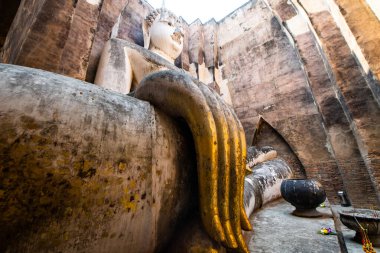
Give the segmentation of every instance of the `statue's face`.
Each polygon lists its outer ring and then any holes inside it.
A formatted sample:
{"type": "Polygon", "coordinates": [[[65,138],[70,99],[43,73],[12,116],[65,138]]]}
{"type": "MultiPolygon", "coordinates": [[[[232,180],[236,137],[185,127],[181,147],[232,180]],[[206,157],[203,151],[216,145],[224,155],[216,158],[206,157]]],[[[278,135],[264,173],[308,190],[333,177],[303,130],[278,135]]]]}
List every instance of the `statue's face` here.
{"type": "Polygon", "coordinates": [[[181,28],[177,27],[172,23],[170,21],[156,20],[152,25],[149,30],[150,36],[150,45],[155,47],[162,51],[169,56],[175,60],[181,53],[183,48],[183,33],[181,28]]]}

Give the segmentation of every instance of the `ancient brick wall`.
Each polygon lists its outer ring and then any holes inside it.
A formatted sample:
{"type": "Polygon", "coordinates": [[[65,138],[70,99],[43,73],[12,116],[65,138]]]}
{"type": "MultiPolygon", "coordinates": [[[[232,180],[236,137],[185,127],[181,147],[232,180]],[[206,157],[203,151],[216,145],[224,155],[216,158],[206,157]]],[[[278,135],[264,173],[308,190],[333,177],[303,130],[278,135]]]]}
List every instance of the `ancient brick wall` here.
{"type": "Polygon", "coordinates": [[[328,58],[332,66],[333,73],[335,77],[340,101],[344,106],[345,111],[352,126],[361,155],[364,161],[361,165],[366,167],[376,189],[376,193],[379,193],[379,184],[380,180],[379,169],[379,154],[378,150],[380,146],[380,109],[368,84],[364,76],[360,67],[351,52],[339,30],[328,12],[311,13],[311,20],[321,40],[323,41],[328,58]],[[332,29],[323,29],[326,25],[332,29]]]}
{"type": "MultiPolygon", "coordinates": [[[[251,1],[217,23],[217,44],[215,58],[218,62],[214,70],[222,70],[222,79],[227,82],[234,108],[245,127],[248,143],[251,139],[258,119],[261,115],[283,136],[305,167],[307,175],[319,179],[327,187],[330,199],[336,197],[336,189],[346,190],[354,206],[361,207],[379,206],[378,153],[379,115],[379,90],[376,75],[377,64],[373,61],[377,56],[376,46],[378,33],[368,36],[362,36],[369,30],[360,28],[373,13],[369,13],[362,1],[358,1],[355,6],[350,6],[342,0],[338,1],[341,13],[337,14],[345,17],[347,22],[363,51],[365,58],[358,55],[362,52],[352,45],[355,40],[347,37],[341,25],[329,11],[323,17],[318,14],[309,13],[302,15],[303,7],[297,9],[298,2],[307,2],[316,9],[329,5],[329,1],[294,1],[273,0],[267,1],[251,1]],[[351,15],[344,10],[359,11],[351,15]],[[355,23],[362,14],[362,20],[355,23]],[[366,64],[367,60],[370,68],[366,64]]],[[[198,76],[200,71],[199,60],[199,51],[204,56],[210,53],[204,40],[209,35],[205,23],[202,28],[198,22],[196,31],[202,31],[202,41],[195,36],[191,40],[192,47],[189,48],[190,62],[196,64],[198,76]]],[[[378,20],[369,19],[371,27],[378,25],[378,20]]]]}
{"type": "Polygon", "coordinates": [[[329,74],[326,69],[321,57],[320,58],[313,34],[309,32],[304,34],[296,36],[297,45],[304,60],[305,66],[309,77],[309,81],[314,97],[324,119],[324,123],[329,135],[330,142],[336,158],[343,179],[346,186],[347,193],[353,204],[357,206],[368,207],[368,203],[377,203],[376,193],[373,183],[372,183],[357,143],[349,121],[345,114],[344,110],[335,94],[333,86],[335,82],[329,78],[329,74]],[[361,197],[366,195],[366,198],[361,197]]]}
{"type": "Polygon", "coordinates": [[[328,148],[330,146],[321,116],[316,106],[301,62],[297,51],[271,8],[263,0],[256,3],[248,4],[223,20],[219,25],[218,41],[220,64],[225,65],[223,73],[224,78],[229,80],[228,85],[230,89],[234,108],[245,128],[247,139],[251,139],[260,115],[281,134],[301,161],[308,177],[320,180],[326,187],[330,201],[336,200],[336,193],[339,189],[343,189],[343,182],[334,156],[328,148]]]}
{"type": "Polygon", "coordinates": [[[81,0],[75,1],[54,0],[50,1],[41,0],[37,1],[30,1],[22,0],[19,10],[9,32],[2,51],[2,62],[42,69],[66,75],[83,80],[85,77],[92,43],[96,29],[102,0],[94,1],[81,0]]]}
{"type": "MultiPolygon", "coordinates": [[[[350,1],[348,0],[336,0],[335,2],[338,4],[340,11],[345,18],[346,21],[356,39],[364,54],[366,59],[371,67],[371,70],[378,80],[380,80],[380,23],[374,12],[370,8],[367,4],[365,0],[350,1]]],[[[376,84],[380,87],[380,82],[376,84]]]]}
{"type": "MultiPolygon", "coordinates": [[[[374,184],[369,174],[355,137],[354,131],[351,127],[351,123],[349,117],[347,117],[343,106],[338,98],[335,86],[335,80],[333,72],[333,68],[327,58],[321,44],[317,40],[318,36],[314,31],[312,26],[304,16],[308,16],[300,5],[296,5],[299,14],[293,18],[285,22],[294,39],[301,57],[305,69],[307,73],[310,87],[315,101],[322,116],[324,125],[328,134],[331,149],[337,162],[348,195],[353,205],[360,207],[370,207],[374,205],[378,205],[378,201],[374,184]]],[[[325,31],[329,29],[326,25],[325,31]]]]}

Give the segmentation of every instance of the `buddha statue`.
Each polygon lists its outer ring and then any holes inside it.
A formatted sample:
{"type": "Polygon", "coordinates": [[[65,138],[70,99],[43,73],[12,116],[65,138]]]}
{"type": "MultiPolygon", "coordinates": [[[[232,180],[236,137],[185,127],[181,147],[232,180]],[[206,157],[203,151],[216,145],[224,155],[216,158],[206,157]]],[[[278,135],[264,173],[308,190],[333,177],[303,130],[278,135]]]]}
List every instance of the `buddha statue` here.
{"type": "Polygon", "coordinates": [[[151,12],[144,20],[142,26],[144,41],[144,48],[149,50],[149,51],[126,41],[116,39],[112,39],[107,42],[101,56],[94,84],[123,93],[128,93],[136,88],[143,78],[150,73],[162,70],[175,68],[174,63],[175,59],[181,54],[183,47],[183,33],[180,20],[171,12],[166,9],[158,9],[151,12]]]}
{"type": "Polygon", "coordinates": [[[245,164],[246,148],[244,131],[233,110],[224,102],[222,98],[204,84],[195,79],[184,71],[174,66],[175,59],[180,55],[183,48],[183,34],[180,20],[171,12],[164,8],[150,12],[143,22],[144,48],[125,41],[113,39],[107,42],[100,60],[95,82],[99,86],[123,93],[129,93],[132,89],[136,98],[148,101],[155,106],[171,116],[183,118],[189,126],[193,136],[197,157],[197,163],[200,211],[203,227],[212,239],[231,249],[236,249],[240,252],[247,252],[247,248],[242,235],[241,228],[250,231],[251,227],[243,207],[243,187],[245,164]]]}
{"type": "Polygon", "coordinates": [[[133,90],[136,98],[148,101],[155,106],[172,116],[184,118],[191,130],[195,144],[197,156],[200,212],[204,228],[211,238],[229,248],[237,248],[244,252],[248,251],[242,236],[241,229],[250,230],[250,225],[242,204],[246,148],[244,131],[234,112],[217,94],[182,70],[174,66],[174,60],[180,55],[183,48],[183,34],[180,20],[171,12],[164,8],[152,12],[143,20],[144,48],[138,46],[128,42],[115,39],[108,40],[101,57],[95,82],[99,86],[123,93],[127,93],[133,90]]]}

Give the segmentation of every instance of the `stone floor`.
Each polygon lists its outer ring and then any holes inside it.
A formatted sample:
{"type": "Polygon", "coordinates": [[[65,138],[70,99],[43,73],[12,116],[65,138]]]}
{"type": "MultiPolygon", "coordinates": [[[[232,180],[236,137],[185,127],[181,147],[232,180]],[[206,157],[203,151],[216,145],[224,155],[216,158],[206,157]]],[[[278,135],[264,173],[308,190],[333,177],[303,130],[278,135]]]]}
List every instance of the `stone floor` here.
{"type": "MultiPolygon", "coordinates": [[[[294,207],[282,199],[269,203],[265,207],[255,212],[251,217],[251,222],[253,225],[253,231],[244,234],[245,238],[249,242],[248,246],[251,253],[320,253],[340,252],[345,253],[358,253],[363,252],[361,244],[357,243],[352,240],[356,232],[349,229],[340,223],[338,212],[346,208],[334,205],[330,208],[318,208],[318,211],[324,214],[321,218],[304,218],[291,215],[294,207]],[[323,227],[329,227],[340,234],[327,236],[317,233],[323,227]],[[334,217],[336,223],[334,225],[334,217]]],[[[375,248],[376,252],[380,252],[380,248],[375,248]]]]}
{"type": "Polygon", "coordinates": [[[251,222],[253,222],[253,232],[246,233],[244,235],[249,243],[248,247],[251,253],[268,253],[272,252],[287,253],[332,253],[341,252],[337,236],[333,235],[325,236],[317,232],[323,227],[331,227],[335,230],[333,216],[329,208],[318,208],[324,215],[318,218],[304,218],[291,215],[291,212],[295,209],[288,203],[282,199],[265,205],[265,207],[255,212],[251,217],[251,222]]]}
{"type": "MultiPolygon", "coordinates": [[[[334,205],[330,208],[318,208],[318,211],[324,214],[321,218],[304,218],[291,215],[294,207],[282,199],[280,199],[264,206],[264,208],[257,210],[251,217],[251,222],[254,228],[252,232],[248,232],[244,234],[247,242],[249,242],[248,246],[251,253],[332,253],[363,253],[361,244],[357,243],[352,240],[356,232],[349,229],[340,223],[338,212],[345,209],[351,209],[350,207],[346,208],[334,205]],[[323,227],[330,227],[340,235],[325,236],[317,232],[323,227]]],[[[380,247],[375,248],[376,252],[380,252],[380,247]]]]}

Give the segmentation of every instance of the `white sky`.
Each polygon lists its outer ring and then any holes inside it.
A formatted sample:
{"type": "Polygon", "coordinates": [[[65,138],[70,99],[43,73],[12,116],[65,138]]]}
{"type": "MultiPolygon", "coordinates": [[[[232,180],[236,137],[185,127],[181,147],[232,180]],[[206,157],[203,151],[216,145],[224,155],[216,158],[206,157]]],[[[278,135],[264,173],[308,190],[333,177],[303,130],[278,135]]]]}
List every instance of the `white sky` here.
{"type": "MultiPolygon", "coordinates": [[[[204,23],[210,20],[211,18],[215,18],[216,22],[220,20],[250,0],[231,0],[227,1],[215,0],[165,0],[166,8],[170,10],[176,14],[176,15],[181,16],[185,19],[187,23],[191,24],[194,20],[198,18],[204,23]]],[[[155,8],[160,8],[162,5],[162,0],[145,0],[148,2],[155,8]]]]}
{"type": "Polygon", "coordinates": [[[375,14],[378,18],[380,21],[380,0],[367,0],[368,3],[372,9],[375,14]]]}

